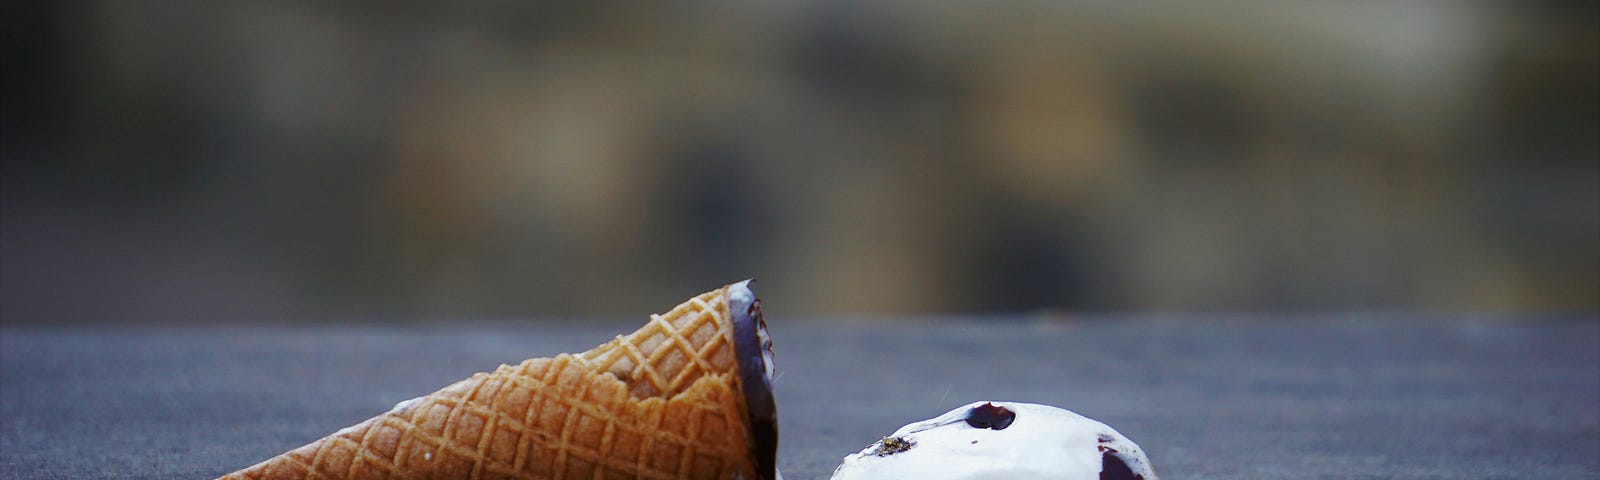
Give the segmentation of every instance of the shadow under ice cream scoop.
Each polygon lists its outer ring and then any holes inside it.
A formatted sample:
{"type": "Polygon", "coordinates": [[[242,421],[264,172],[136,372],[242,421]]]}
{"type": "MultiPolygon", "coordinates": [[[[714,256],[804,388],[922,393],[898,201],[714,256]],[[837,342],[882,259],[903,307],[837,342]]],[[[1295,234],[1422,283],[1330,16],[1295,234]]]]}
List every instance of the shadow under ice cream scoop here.
{"type": "Polygon", "coordinates": [[[932,419],[907,425],[863,450],[847,457],[835,471],[831,480],[1037,480],[1158,480],[1141,448],[1109,426],[1066,410],[1045,405],[1008,402],[975,402],[932,419]]]}

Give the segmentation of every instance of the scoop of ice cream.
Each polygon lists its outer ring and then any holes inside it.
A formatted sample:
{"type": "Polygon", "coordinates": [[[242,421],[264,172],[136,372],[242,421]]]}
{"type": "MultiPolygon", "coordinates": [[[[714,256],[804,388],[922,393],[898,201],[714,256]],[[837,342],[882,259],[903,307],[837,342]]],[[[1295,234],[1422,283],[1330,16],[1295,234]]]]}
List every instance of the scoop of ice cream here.
{"type": "Polygon", "coordinates": [[[1045,405],[1009,402],[975,402],[932,419],[906,425],[889,436],[846,458],[833,474],[832,480],[1158,480],[1141,448],[1109,426],[1067,410],[1045,405]]]}

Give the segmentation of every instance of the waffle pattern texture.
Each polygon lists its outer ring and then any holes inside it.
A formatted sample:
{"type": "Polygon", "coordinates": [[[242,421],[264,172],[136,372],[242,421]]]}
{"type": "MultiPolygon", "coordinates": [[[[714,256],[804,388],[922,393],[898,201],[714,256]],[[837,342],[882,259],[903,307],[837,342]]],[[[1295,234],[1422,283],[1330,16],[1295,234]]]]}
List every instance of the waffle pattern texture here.
{"type": "Polygon", "coordinates": [[[678,479],[758,479],[734,350],[726,287],[696,297],[661,315],[652,315],[649,323],[637,331],[583,353],[530,360],[472,376],[429,395],[402,403],[388,412],[258,464],[222,477],[227,480],[323,479],[525,479],[529,480],[678,479]]]}

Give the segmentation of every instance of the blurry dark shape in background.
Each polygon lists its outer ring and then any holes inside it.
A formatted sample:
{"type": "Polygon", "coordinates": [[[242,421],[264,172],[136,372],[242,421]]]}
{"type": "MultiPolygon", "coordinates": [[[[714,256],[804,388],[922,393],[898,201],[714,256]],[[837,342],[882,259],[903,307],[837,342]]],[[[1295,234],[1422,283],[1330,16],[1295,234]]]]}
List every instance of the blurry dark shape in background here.
{"type": "Polygon", "coordinates": [[[7,323],[450,318],[642,313],[728,281],[758,275],[773,309],[799,314],[1112,309],[1280,310],[1285,309],[1595,310],[1600,304],[1600,45],[1596,2],[1028,2],[695,2],[660,5],[613,2],[306,2],[208,1],[81,1],[4,3],[0,321],[7,323]]]}

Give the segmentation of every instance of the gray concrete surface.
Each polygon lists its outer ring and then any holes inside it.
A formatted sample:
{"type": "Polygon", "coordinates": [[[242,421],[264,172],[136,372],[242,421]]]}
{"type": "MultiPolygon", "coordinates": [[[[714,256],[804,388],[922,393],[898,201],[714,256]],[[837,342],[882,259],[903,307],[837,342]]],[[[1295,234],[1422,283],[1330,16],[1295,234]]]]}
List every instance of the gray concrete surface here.
{"type": "MultiPolygon", "coordinates": [[[[855,321],[773,319],[782,435],[780,466],[790,480],[825,479],[843,456],[906,424],[981,398],[1061,405],[1112,425],[1144,446],[1164,479],[1371,478],[1594,478],[1600,474],[1600,323],[1592,316],[1562,319],[1425,318],[1363,315],[1281,319],[1181,316],[1050,321],[1013,318],[855,321]]],[[[285,451],[478,371],[530,357],[586,349],[636,325],[608,322],[584,324],[481,324],[402,326],[287,326],[36,329],[0,328],[0,478],[210,478],[285,451]]]]}

